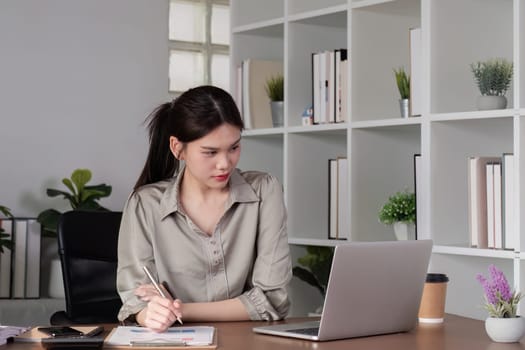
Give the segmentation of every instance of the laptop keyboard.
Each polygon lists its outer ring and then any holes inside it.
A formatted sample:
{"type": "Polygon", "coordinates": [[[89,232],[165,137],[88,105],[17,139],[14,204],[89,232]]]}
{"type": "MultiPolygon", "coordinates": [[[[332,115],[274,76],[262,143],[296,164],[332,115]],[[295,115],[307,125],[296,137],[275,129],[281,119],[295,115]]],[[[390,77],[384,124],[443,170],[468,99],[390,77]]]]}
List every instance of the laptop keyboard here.
{"type": "Polygon", "coordinates": [[[314,328],[309,328],[295,329],[287,330],[287,332],[294,333],[309,335],[314,335],[312,336],[318,335],[319,331],[319,327],[312,327],[314,328]]]}

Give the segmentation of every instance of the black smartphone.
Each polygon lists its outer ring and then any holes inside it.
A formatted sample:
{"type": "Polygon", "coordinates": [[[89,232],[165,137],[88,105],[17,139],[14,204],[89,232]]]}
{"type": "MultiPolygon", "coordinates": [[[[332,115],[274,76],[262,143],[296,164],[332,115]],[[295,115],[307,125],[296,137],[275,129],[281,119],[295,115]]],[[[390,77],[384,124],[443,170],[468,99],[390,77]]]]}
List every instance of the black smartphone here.
{"type": "Polygon", "coordinates": [[[44,333],[53,337],[77,337],[82,336],[85,334],[84,333],[76,329],[70,327],[64,326],[53,326],[49,327],[39,327],[38,330],[44,333]]]}

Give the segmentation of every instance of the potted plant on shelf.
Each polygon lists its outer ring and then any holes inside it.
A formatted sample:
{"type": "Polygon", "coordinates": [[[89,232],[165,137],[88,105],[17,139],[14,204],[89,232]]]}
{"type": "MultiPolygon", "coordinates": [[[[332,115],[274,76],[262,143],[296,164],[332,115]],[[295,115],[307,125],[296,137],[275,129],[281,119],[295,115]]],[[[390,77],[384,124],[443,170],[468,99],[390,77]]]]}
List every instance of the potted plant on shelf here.
{"type": "MultiPolygon", "coordinates": [[[[328,282],[333,255],[333,248],[324,246],[306,246],[306,254],[298,259],[297,262],[302,266],[295,266],[292,271],[294,276],[314,287],[320,292],[323,298],[325,297],[326,289],[328,282]]],[[[322,306],[314,312],[320,313],[322,306]]]]}
{"type": "MultiPolygon", "coordinates": [[[[7,249],[11,250],[13,245],[13,243],[11,239],[11,237],[5,230],[1,224],[1,218],[0,221],[0,254],[4,252],[4,248],[7,249]]],[[[4,206],[0,205],[0,213],[1,213],[7,218],[11,218],[13,217],[11,213],[10,209],[4,206]]]]}
{"type": "Polygon", "coordinates": [[[379,219],[381,223],[388,225],[393,225],[395,234],[397,239],[400,240],[415,239],[415,229],[416,211],[415,194],[407,191],[402,192],[398,192],[389,197],[388,201],[382,206],[379,212],[379,219]]]}
{"type": "MultiPolygon", "coordinates": [[[[54,189],[47,189],[46,192],[49,197],[53,197],[62,196],[66,199],[73,210],[108,210],[99,204],[98,200],[102,198],[107,197],[111,194],[112,187],[108,185],[104,184],[88,186],[87,183],[92,179],[92,172],[88,169],[75,169],[71,175],[71,178],[63,178],[62,182],[70,192],[54,189]]],[[[49,237],[54,239],[49,249],[53,250],[50,254],[49,269],[48,267],[49,274],[48,278],[49,284],[47,288],[49,296],[55,298],[64,298],[64,291],[61,266],[56,247],[57,242],[56,238],[58,225],[62,213],[55,209],[48,209],[43,211],[38,215],[37,220],[41,225],[43,237],[49,237]]]]}
{"type": "Polygon", "coordinates": [[[272,117],[272,123],[274,127],[283,127],[284,114],[283,110],[284,106],[284,76],[280,74],[266,79],[265,90],[270,100],[272,117]]]}
{"type": "Polygon", "coordinates": [[[405,71],[403,67],[393,70],[395,76],[396,82],[400,96],[399,100],[401,117],[406,119],[409,115],[409,110],[410,88],[410,77],[405,71]]]}
{"type": "Polygon", "coordinates": [[[525,322],[521,317],[517,315],[517,306],[522,297],[521,293],[512,290],[503,272],[494,265],[490,265],[488,269],[489,271],[489,278],[485,278],[482,274],[477,274],[476,278],[482,285],[484,292],[484,308],[488,311],[489,315],[485,322],[485,328],[487,333],[492,340],[498,342],[518,342],[523,336],[525,332],[525,322]]]}
{"type": "Polygon", "coordinates": [[[498,59],[492,59],[482,62],[471,63],[470,67],[477,85],[481,94],[477,100],[477,107],[479,110],[502,109],[506,108],[507,102],[505,95],[510,86],[513,73],[513,64],[505,59],[502,58],[498,59]]]}

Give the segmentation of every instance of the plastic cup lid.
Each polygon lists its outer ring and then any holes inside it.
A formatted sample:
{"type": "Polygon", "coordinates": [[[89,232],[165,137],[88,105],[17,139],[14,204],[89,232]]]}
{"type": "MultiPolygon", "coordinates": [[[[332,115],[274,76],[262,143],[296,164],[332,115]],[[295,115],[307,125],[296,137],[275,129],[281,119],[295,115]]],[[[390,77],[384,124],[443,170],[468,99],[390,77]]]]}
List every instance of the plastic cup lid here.
{"type": "Polygon", "coordinates": [[[446,274],[436,273],[428,273],[426,277],[426,282],[429,283],[437,283],[448,282],[449,280],[448,276],[446,274]]]}

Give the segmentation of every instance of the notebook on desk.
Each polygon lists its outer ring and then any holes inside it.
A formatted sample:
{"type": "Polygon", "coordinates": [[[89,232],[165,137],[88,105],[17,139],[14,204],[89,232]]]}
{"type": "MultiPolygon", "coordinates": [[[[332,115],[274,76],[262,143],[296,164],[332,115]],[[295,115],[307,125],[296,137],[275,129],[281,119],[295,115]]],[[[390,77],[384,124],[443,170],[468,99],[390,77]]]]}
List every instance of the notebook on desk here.
{"type": "Polygon", "coordinates": [[[432,240],[420,240],[418,241],[356,242],[337,246],[335,250],[322,313],[320,321],[272,325],[255,327],[253,331],[258,333],[322,341],[409,331],[416,325],[419,306],[426,275],[432,247],[432,240]]]}

